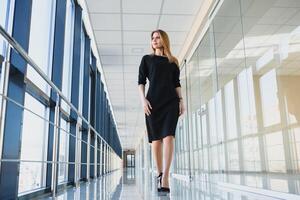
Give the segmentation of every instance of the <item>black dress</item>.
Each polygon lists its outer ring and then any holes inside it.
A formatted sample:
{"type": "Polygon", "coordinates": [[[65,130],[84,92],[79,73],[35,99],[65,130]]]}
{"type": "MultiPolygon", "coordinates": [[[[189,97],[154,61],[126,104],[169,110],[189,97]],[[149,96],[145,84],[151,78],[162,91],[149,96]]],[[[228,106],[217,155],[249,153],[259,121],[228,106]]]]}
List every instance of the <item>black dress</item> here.
{"type": "Polygon", "coordinates": [[[159,140],[167,136],[171,135],[175,137],[175,132],[178,120],[179,114],[179,98],[176,91],[175,87],[181,87],[179,77],[180,71],[178,67],[175,63],[170,63],[167,57],[159,56],[153,54],[143,56],[139,67],[138,84],[146,85],[146,77],[149,81],[149,89],[147,93],[146,98],[150,103],[152,107],[150,116],[145,115],[148,138],[150,144],[154,140],[159,140]]]}

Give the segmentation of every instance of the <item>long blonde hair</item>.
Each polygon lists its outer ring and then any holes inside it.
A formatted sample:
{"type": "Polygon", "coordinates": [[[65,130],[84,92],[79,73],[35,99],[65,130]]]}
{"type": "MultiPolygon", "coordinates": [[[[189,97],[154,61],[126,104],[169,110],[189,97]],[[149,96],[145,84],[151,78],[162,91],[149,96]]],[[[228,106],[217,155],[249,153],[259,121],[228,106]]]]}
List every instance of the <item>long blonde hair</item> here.
{"type": "MultiPolygon", "coordinates": [[[[170,63],[174,63],[173,62],[179,67],[179,64],[177,58],[172,55],[170,48],[170,43],[169,38],[166,32],[160,29],[159,29],[152,31],[151,36],[151,41],[154,33],[158,33],[162,42],[163,50],[163,55],[167,56],[168,59],[170,63]]],[[[155,49],[153,47],[151,43],[151,47],[153,51],[153,55],[155,53],[155,49]]]]}

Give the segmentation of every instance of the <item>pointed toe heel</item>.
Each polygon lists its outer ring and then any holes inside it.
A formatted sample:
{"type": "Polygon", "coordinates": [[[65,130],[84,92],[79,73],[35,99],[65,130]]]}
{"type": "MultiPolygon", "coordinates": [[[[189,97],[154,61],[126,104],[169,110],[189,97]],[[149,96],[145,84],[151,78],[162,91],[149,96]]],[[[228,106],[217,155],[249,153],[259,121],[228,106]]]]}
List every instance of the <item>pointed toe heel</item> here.
{"type": "Polygon", "coordinates": [[[160,191],[162,184],[162,177],[163,173],[160,173],[159,176],[157,176],[156,180],[157,178],[157,190],[160,191]]]}
{"type": "Polygon", "coordinates": [[[160,192],[170,193],[170,188],[166,187],[161,187],[160,190],[160,192]]]}

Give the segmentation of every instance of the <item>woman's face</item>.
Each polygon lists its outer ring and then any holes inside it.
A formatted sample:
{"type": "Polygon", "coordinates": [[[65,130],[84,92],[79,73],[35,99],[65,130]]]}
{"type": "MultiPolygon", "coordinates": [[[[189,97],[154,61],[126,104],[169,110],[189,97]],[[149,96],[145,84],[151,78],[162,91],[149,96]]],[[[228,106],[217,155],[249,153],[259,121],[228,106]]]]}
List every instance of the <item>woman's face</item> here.
{"type": "Polygon", "coordinates": [[[162,48],[162,43],[159,33],[155,32],[152,36],[152,40],[151,43],[153,48],[156,49],[162,48]]]}

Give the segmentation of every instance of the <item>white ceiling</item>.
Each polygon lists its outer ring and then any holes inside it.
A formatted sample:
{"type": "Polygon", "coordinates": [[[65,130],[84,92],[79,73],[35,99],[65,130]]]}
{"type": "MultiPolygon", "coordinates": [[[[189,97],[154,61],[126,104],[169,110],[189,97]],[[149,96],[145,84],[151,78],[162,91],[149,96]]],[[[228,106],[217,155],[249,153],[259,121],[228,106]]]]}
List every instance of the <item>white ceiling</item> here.
{"type": "Polygon", "coordinates": [[[173,55],[178,56],[182,47],[193,24],[203,2],[203,0],[137,0],[86,0],[88,11],[100,56],[106,82],[118,129],[118,131],[123,149],[134,149],[145,132],[145,123],[144,116],[139,97],[137,83],[138,69],[140,61],[143,55],[151,53],[150,44],[150,37],[151,31],[159,28],[164,30],[169,34],[173,55]]]}

